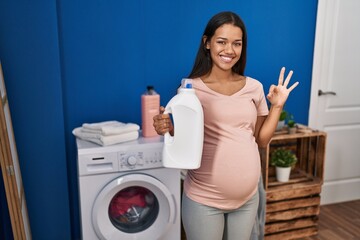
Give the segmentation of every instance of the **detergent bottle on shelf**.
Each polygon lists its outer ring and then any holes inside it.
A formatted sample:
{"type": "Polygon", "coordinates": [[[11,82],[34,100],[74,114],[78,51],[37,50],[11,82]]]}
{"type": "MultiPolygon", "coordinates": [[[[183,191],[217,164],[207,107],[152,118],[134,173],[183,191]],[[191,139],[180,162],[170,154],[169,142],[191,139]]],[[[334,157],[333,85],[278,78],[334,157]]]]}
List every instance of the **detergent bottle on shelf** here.
{"type": "Polygon", "coordinates": [[[174,137],[167,133],[164,136],[163,159],[163,165],[168,168],[189,169],[195,169],[200,167],[203,147],[204,129],[204,119],[202,106],[195,93],[195,91],[192,87],[192,79],[182,79],[181,87],[178,90],[178,94],[171,99],[166,106],[164,114],[172,114],[174,129],[174,137]]]}
{"type": "Polygon", "coordinates": [[[153,86],[147,86],[147,90],[141,97],[141,105],[142,127],[142,133],[143,137],[151,137],[158,136],[158,135],[153,126],[153,117],[158,114],[159,114],[160,102],[160,95],[155,91],[153,86]]]}

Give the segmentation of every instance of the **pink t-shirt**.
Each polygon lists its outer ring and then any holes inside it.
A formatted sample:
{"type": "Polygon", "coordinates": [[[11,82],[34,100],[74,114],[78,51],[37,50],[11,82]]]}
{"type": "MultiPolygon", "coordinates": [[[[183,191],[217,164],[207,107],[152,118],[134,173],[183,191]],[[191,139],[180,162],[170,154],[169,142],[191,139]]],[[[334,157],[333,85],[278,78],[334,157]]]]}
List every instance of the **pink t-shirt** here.
{"type": "Polygon", "coordinates": [[[198,78],[193,80],[193,87],[202,105],[204,113],[204,140],[202,160],[200,168],[188,171],[184,184],[184,191],[189,198],[202,204],[222,209],[237,209],[253,196],[257,189],[261,169],[258,148],[254,135],[256,121],[258,116],[263,116],[268,115],[268,110],[262,84],[257,80],[247,77],[245,86],[239,91],[230,96],[224,95],[216,92],[207,87],[202,80],[198,78]]]}

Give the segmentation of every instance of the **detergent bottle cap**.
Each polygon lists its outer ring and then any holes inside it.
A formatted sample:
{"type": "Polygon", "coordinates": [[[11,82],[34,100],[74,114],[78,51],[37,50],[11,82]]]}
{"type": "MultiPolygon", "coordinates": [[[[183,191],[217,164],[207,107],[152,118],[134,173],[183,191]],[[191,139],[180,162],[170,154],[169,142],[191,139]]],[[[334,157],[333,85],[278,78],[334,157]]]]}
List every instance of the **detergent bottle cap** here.
{"type": "Polygon", "coordinates": [[[184,78],[183,80],[182,78],[181,84],[181,88],[185,88],[190,89],[192,88],[192,79],[184,78]]]}

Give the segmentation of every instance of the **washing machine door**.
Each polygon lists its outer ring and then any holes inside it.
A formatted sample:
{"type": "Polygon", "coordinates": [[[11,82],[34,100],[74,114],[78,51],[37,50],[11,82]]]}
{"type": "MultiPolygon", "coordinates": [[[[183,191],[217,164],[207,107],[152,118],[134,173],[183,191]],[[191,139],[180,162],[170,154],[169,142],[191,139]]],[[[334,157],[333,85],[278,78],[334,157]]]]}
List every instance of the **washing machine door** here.
{"type": "Polygon", "coordinates": [[[171,193],[165,185],[154,177],[144,174],[137,173],[125,175],[115,179],[109,183],[101,190],[94,203],[92,211],[92,219],[94,228],[96,233],[100,239],[113,240],[117,239],[126,240],[138,240],[161,239],[167,232],[175,220],[176,214],[176,207],[174,198],[171,193]]]}

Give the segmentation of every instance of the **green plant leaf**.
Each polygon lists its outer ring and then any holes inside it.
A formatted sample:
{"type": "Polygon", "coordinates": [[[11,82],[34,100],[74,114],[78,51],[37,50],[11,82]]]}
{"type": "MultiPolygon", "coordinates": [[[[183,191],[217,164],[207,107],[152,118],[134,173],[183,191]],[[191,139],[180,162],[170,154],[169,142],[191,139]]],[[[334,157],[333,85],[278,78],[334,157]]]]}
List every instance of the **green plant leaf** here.
{"type": "Polygon", "coordinates": [[[270,163],[272,166],[285,167],[290,167],[295,165],[297,161],[297,157],[296,156],[291,150],[283,148],[278,148],[273,151],[271,155],[270,163]]]}
{"type": "Polygon", "coordinates": [[[279,121],[282,121],[286,119],[288,114],[285,110],[282,110],[281,115],[280,113],[279,121]]]}

